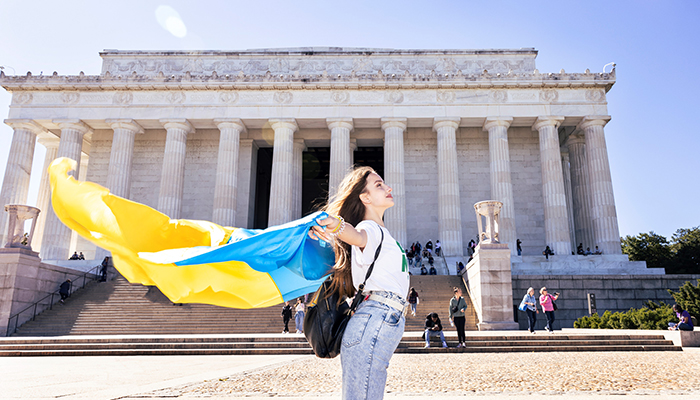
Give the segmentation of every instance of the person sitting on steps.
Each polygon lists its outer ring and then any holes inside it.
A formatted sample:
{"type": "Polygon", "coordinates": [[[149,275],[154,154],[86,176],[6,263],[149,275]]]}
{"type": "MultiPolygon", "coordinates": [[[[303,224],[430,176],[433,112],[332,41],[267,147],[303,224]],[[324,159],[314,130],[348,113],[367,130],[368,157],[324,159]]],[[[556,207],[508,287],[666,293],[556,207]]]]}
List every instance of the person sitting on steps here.
{"type": "Polygon", "coordinates": [[[550,255],[554,255],[555,254],[548,245],[547,245],[545,250],[544,250],[542,254],[545,255],[547,260],[548,260],[550,255]]]}
{"type": "Polygon", "coordinates": [[[442,348],[447,348],[448,346],[445,340],[443,329],[441,322],[437,313],[431,313],[427,315],[425,323],[425,331],[424,335],[426,343],[425,348],[430,348],[430,336],[438,336],[442,343],[442,348]]]}

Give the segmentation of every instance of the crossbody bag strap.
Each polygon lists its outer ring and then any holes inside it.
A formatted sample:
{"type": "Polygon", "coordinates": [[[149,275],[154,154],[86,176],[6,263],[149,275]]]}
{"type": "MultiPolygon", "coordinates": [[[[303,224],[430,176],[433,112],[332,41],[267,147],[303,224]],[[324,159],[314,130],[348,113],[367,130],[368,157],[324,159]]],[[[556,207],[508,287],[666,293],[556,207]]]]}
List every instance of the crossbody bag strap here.
{"type": "Polygon", "coordinates": [[[375,264],[381,251],[384,236],[383,231],[379,225],[377,224],[380,230],[381,238],[378,246],[375,253],[373,261],[370,265],[367,272],[363,283],[359,285],[358,290],[352,303],[350,310],[354,312],[361,300],[363,296],[363,292],[365,285],[373,270],[375,264]]]}

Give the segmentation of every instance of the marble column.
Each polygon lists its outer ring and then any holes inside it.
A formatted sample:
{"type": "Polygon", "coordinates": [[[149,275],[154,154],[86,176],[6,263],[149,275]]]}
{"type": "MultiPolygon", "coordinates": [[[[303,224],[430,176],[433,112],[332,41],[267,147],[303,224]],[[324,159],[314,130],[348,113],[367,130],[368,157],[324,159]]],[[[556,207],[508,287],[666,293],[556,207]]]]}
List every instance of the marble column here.
{"type": "Polygon", "coordinates": [[[385,213],[384,221],[386,226],[398,242],[406,249],[407,243],[407,234],[404,166],[404,136],[407,126],[407,118],[381,118],[381,126],[384,133],[384,180],[392,189],[395,203],[393,207],[389,208],[385,213]]]}
{"type": "Polygon", "coordinates": [[[42,170],[42,174],[39,186],[37,202],[37,206],[41,211],[38,217],[32,244],[33,251],[41,252],[43,237],[48,209],[50,202],[51,191],[49,182],[48,169],[52,161],[56,159],[59,143],[59,137],[50,134],[45,137],[41,137],[37,140],[46,148],[44,163],[42,170]]]}
{"type": "Polygon", "coordinates": [[[541,166],[545,224],[545,236],[546,244],[558,255],[571,255],[571,248],[566,200],[559,142],[558,137],[558,128],[565,117],[544,116],[538,118],[532,128],[539,132],[541,166]]]}
{"type": "Polygon", "coordinates": [[[571,178],[569,154],[567,150],[561,153],[561,158],[563,173],[565,191],[567,208],[567,214],[569,225],[569,233],[571,246],[572,250],[576,248],[575,228],[573,213],[573,204],[572,195],[571,178]]]}
{"type": "Polygon", "coordinates": [[[329,183],[328,192],[331,199],[336,193],[339,185],[343,178],[350,169],[352,165],[352,154],[350,140],[350,134],[354,128],[352,118],[328,118],[326,121],[331,132],[330,160],[329,183]]]}
{"type": "Polygon", "coordinates": [[[243,226],[243,224],[237,224],[236,218],[237,204],[239,151],[241,133],[246,132],[246,128],[242,120],[236,118],[234,119],[214,119],[220,131],[220,136],[214,196],[213,214],[212,221],[223,226],[243,226]]]}
{"type": "Polygon", "coordinates": [[[274,133],[274,140],[273,159],[271,176],[270,199],[268,218],[268,226],[278,225],[291,221],[293,218],[292,210],[293,204],[293,176],[294,170],[293,166],[294,156],[294,134],[298,129],[298,125],[294,119],[271,119],[270,123],[274,133]]]}
{"type": "Polygon", "coordinates": [[[588,116],[583,119],[578,128],[584,131],[586,143],[586,158],[589,174],[588,179],[591,190],[591,216],[593,223],[595,243],[604,254],[621,254],[620,238],[610,170],[607,150],[603,127],[610,121],[610,116],[588,116]]]}
{"type": "Polygon", "coordinates": [[[460,117],[441,117],[434,119],[433,129],[437,134],[438,187],[438,214],[439,238],[441,242],[443,251],[446,256],[463,256],[462,227],[458,165],[456,146],[456,134],[460,121],[460,117]]]}
{"type": "Polygon", "coordinates": [[[576,246],[582,242],[584,250],[588,247],[594,249],[595,243],[593,224],[591,217],[591,197],[590,188],[588,180],[589,175],[585,149],[585,136],[577,134],[575,135],[570,135],[566,142],[569,155],[571,181],[572,201],[572,205],[574,220],[575,240],[576,246]]]}
{"type": "MultiPolygon", "coordinates": [[[[60,221],[53,211],[52,206],[48,206],[46,212],[47,213],[42,244],[42,251],[41,258],[47,260],[66,260],[69,256],[69,249],[71,241],[71,230],[60,221]]],[[[80,164],[82,152],[83,139],[91,130],[88,126],[78,119],[53,120],[61,130],[61,136],[57,153],[57,158],[66,157],[77,161],[76,170],[68,173],[77,178],[80,173],[80,164]]]]}
{"type": "Polygon", "coordinates": [[[293,168],[292,179],[292,219],[299,219],[302,215],[302,191],[303,169],[303,153],[307,148],[303,139],[294,139],[294,145],[292,167],[293,168]]]}
{"type": "Polygon", "coordinates": [[[355,139],[350,139],[350,169],[352,169],[355,163],[354,162],[354,152],[358,149],[357,140],[355,139]]]}
{"type": "Polygon", "coordinates": [[[158,210],[167,215],[172,219],[180,219],[182,196],[183,192],[187,134],[194,132],[192,125],[185,119],[163,119],[160,120],[167,132],[160,187],[158,205],[158,210]]]}
{"type": "Polygon", "coordinates": [[[143,128],[132,119],[108,119],[106,121],[114,131],[111,149],[107,180],[107,187],[111,193],[129,200],[131,184],[132,163],[135,137],[137,133],[144,133],[143,128]]]}
{"type": "Polygon", "coordinates": [[[6,235],[8,214],[4,210],[4,206],[8,204],[15,204],[26,205],[27,201],[33,158],[37,135],[46,130],[33,120],[23,119],[8,119],[4,122],[15,130],[14,131],[7,162],[4,178],[0,192],[0,247],[6,243],[5,237],[6,235]]]}
{"type": "Polygon", "coordinates": [[[499,232],[500,242],[508,245],[512,255],[517,255],[517,248],[516,243],[517,237],[515,221],[514,202],[510,163],[508,136],[508,129],[513,119],[512,117],[488,117],[484,125],[483,129],[488,131],[489,145],[491,199],[499,201],[503,204],[500,214],[500,227],[499,232]]]}

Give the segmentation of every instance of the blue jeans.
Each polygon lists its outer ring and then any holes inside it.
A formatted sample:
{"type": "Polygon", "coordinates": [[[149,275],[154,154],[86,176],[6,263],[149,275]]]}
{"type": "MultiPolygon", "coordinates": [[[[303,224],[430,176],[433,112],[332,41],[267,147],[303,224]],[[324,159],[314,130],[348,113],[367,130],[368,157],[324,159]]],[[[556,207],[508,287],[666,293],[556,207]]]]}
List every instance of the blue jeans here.
{"type": "Polygon", "coordinates": [[[439,336],[443,345],[443,347],[446,347],[446,343],[444,335],[442,331],[433,331],[429,329],[425,329],[425,335],[426,345],[429,346],[430,344],[430,337],[433,336],[439,336]]]}
{"type": "MultiPolygon", "coordinates": [[[[342,398],[347,400],[362,399],[383,399],[389,362],[403,335],[405,323],[403,312],[376,301],[368,300],[361,303],[353,316],[348,323],[343,337],[341,349],[342,383],[342,398]]],[[[390,292],[373,292],[373,294],[388,298],[406,304],[405,300],[398,295],[390,292]]]]}
{"type": "Polygon", "coordinates": [[[547,327],[550,331],[554,331],[553,324],[555,320],[554,311],[545,311],[545,313],[547,320],[547,322],[546,329],[547,327]]]}
{"type": "Polygon", "coordinates": [[[669,322],[668,325],[672,328],[676,328],[675,330],[687,331],[691,331],[694,329],[692,328],[691,328],[689,324],[683,323],[682,322],[677,324],[672,322],[669,322]]]}
{"type": "Polygon", "coordinates": [[[302,311],[298,312],[297,312],[295,316],[295,322],[296,328],[297,330],[302,332],[303,334],[303,325],[304,317],[305,313],[302,311]]]}
{"type": "Polygon", "coordinates": [[[417,303],[410,303],[410,306],[412,314],[415,315],[416,311],[417,303]]]}
{"type": "Polygon", "coordinates": [[[528,319],[528,329],[531,333],[535,331],[536,319],[536,311],[531,310],[528,308],[526,308],[526,312],[528,319]]]}

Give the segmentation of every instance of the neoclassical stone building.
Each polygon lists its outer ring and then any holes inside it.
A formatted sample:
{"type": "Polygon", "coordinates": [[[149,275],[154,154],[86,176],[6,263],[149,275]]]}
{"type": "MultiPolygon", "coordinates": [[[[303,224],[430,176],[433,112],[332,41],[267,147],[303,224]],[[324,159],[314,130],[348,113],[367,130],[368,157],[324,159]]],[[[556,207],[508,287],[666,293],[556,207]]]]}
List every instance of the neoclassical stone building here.
{"type": "MultiPolygon", "coordinates": [[[[0,197],[0,204],[26,204],[30,173],[43,174],[37,207],[42,210],[32,246],[45,260],[66,259],[75,249],[95,258],[101,255],[88,242],[73,237],[50,210],[46,167],[55,157],[69,157],[79,161],[78,178],[107,186],[113,193],[153,207],[174,218],[203,219],[225,225],[260,228],[302,217],[334,190],[345,172],[355,163],[374,166],[394,190],[397,205],[386,214],[386,224],[405,248],[415,241],[440,240],[447,255],[461,256],[477,233],[473,204],[488,199],[503,201],[500,234],[515,255],[515,240],[521,239],[525,256],[539,254],[547,244],[558,254],[570,254],[579,243],[611,255],[621,254],[618,226],[604,132],[608,116],[606,94],[615,82],[615,72],[606,73],[540,73],[535,66],[536,50],[404,50],[341,48],[295,48],[238,51],[156,52],[106,50],[100,54],[104,63],[100,75],[0,76],[0,84],[14,95],[6,123],[15,129],[0,197]],[[36,141],[47,148],[44,170],[31,171],[36,141]]],[[[7,226],[4,212],[0,226],[7,226]]]]}

